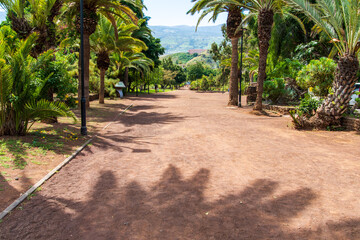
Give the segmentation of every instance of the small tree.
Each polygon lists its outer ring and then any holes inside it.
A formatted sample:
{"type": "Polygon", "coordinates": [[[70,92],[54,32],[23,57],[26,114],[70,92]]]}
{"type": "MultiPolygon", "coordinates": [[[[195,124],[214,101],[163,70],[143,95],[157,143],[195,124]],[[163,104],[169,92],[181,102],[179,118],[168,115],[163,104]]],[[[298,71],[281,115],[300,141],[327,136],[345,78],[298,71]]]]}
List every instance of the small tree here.
{"type": "Polygon", "coordinates": [[[201,90],[205,90],[203,91],[209,90],[209,84],[208,80],[206,76],[203,76],[201,80],[199,81],[201,81],[201,85],[200,86],[201,90]]]}

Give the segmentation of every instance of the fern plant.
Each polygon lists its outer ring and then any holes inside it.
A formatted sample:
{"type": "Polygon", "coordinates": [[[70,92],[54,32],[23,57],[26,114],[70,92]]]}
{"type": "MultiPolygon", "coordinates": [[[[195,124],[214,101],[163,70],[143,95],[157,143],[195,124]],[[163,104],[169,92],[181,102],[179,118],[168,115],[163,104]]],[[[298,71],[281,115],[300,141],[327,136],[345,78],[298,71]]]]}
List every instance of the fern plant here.
{"type": "Polygon", "coordinates": [[[0,113],[0,135],[25,135],[32,125],[34,121],[48,119],[52,117],[64,116],[71,117],[76,121],[76,117],[65,104],[60,102],[54,103],[40,98],[42,90],[48,78],[42,79],[36,77],[36,70],[46,61],[53,56],[53,51],[48,51],[42,54],[36,59],[32,58],[30,54],[36,43],[37,35],[34,33],[24,40],[16,40],[12,37],[15,33],[7,26],[0,28],[0,41],[3,45],[0,49],[0,113]]]}

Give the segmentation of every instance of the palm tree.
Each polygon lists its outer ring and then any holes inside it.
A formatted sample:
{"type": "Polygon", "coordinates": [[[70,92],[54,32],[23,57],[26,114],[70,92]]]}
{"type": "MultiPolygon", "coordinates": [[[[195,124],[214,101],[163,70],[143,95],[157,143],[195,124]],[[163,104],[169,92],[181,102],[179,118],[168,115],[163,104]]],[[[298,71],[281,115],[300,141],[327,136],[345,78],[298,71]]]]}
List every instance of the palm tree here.
{"type": "Polygon", "coordinates": [[[263,84],[266,78],[266,65],[269,46],[270,41],[271,37],[271,33],[274,20],[274,14],[281,11],[283,4],[283,0],[246,0],[245,4],[238,0],[240,6],[247,8],[250,12],[244,20],[244,22],[248,19],[257,15],[258,27],[259,55],[259,63],[257,83],[258,83],[257,96],[256,101],[254,106],[254,110],[262,111],[262,104],[263,84]]]}
{"type": "Polygon", "coordinates": [[[105,71],[109,68],[110,64],[110,54],[115,51],[139,52],[147,48],[145,44],[141,41],[135,38],[131,37],[132,32],[138,28],[132,24],[126,24],[120,19],[117,20],[116,25],[119,26],[116,30],[117,34],[116,35],[112,23],[106,18],[101,15],[96,32],[90,36],[91,47],[97,55],[97,66],[100,70],[100,82],[99,103],[104,104],[104,87],[105,71]]]}
{"type": "Polygon", "coordinates": [[[131,52],[118,51],[113,54],[111,58],[118,72],[118,77],[119,79],[123,79],[125,86],[130,89],[128,75],[129,77],[129,69],[135,70],[136,71],[149,72],[154,65],[154,63],[151,59],[146,57],[144,53],[140,52],[135,53],[131,52]]]}
{"type": "MultiPolygon", "coordinates": [[[[98,22],[99,18],[99,14],[104,16],[108,18],[113,24],[116,29],[115,16],[119,16],[119,17],[124,19],[128,19],[133,22],[138,22],[135,13],[126,5],[132,5],[136,8],[142,9],[142,5],[141,1],[137,0],[124,0],[120,2],[115,0],[85,0],[83,14],[84,12],[84,70],[79,67],[79,71],[84,71],[84,86],[85,92],[86,106],[89,107],[89,74],[90,52],[90,36],[95,32],[98,22]]],[[[69,6],[68,12],[69,20],[69,24],[73,24],[75,21],[75,26],[78,33],[80,33],[80,18],[79,14],[80,6],[80,0],[68,0],[69,6]]],[[[78,97],[80,101],[80,97],[81,99],[80,93],[81,85],[81,81],[79,81],[79,86],[78,97]]],[[[80,59],[79,60],[79,66],[81,66],[80,59]]],[[[117,34],[116,30],[114,34],[117,34]]],[[[79,72],[79,78],[81,75],[79,72]]]]}
{"type": "Polygon", "coordinates": [[[316,24],[316,27],[325,33],[337,49],[339,55],[339,59],[334,81],[332,87],[332,93],[330,93],[322,104],[317,110],[316,114],[310,120],[302,119],[299,124],[303,127],[314,127],[323,128],[334,124],[338,124],[341,117],[348,105],[354,86],[358,79],[357,74],[359,70],[359,61],[357,57],[360,49],[360,1],[356,0],[317,0],[316,4],[312,4],[306,0],[290,0],[294,7],[300,10],[310,19],[316,24]]]}
{"type": "Polygon", "coordinates": [[[69,116],[76,120],[75,116],[63,102],[50,102],[40,98],[42,89],[46,83],[47,79],[38,79],[36,76],[36,70],[40,67],[53,56],[53,51],[48,51],[40,55],[35,59],[30,56],[32,49],[36,45],[37,35],[34,33],[30,35],[24,40],[14,40],[14,33],[9,27],[5,26],[0,29],[0,41],[2,45],[0,53],[0,135],[25,135],[30,128],[32,124],[29,125],[30,121],[43,120],[60,116],[69,116]]]}
{"type": "Polygon", "coordinates": [[[111,52],[115,50],[116,46],[116,41],[115,36],[114,29],[111,23],[104,17],[100,17],[98,24],[97,29],[94,34],[91,35],[90,40],[92,50],[96,53],[97,57],[97,66],[100,71],[100,80],[99,99],[99,103],[102,104],[104,103],[105,75],[106,70],[109,68],[110,62],[110,58],[109,56],[111,52]]]}
{"type": "Polygon", "coordinates": [[[223,12],[228,12],[227,23],[227,35],[231,40],[232,45],[231,68],[230,76],[229,97],[228,105],[232,105],[237,106],[238,104],[238,45],[239,39],[242,35],[242,31],[237,30],[242,21],[242,12],[243,8],[235,5],[236,1],[232,0],[192,0],[192,2],[196,2],[192,8],[187,12],[193,15],[197,12],[202,12],[199,18],[197,25],[198,26],[205,16],[206,17],[208,14],[213,13],[209,20],[213,20],[215,22],[219,14],[223,12]]]}
{"type": "Polygon", "coordinates": [[[35,31],[38,35],[36,44],[31,53],[33,57],[37,57],[40,54],[52,48],[56,47],[56,25],[54,21],[55,17],[60,14],[60,9],[63,4],[63,0],[30,0],[25,2],[24,0],[0,0],[0,5],[9,12],[7,14],[11,22],[11,27],[17,34],[20,39],[25,39],[35,31]],[[26,7],[27,11],[24,11],[26,7]]]}

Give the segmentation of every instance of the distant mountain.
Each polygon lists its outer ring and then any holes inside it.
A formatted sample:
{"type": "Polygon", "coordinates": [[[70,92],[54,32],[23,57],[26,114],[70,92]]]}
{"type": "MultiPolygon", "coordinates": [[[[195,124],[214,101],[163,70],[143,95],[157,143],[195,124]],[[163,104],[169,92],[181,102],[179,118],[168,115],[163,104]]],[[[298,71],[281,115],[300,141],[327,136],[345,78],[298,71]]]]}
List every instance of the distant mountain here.
{"type": "Polygon", "coordinates": [[[150,26],[154,36],[161,39],[161,44],[166,50],[165,54],[169,54],[181,52],[186,52],[191,49],[209,49],[213,42],[220,43],[223,38],[221,30],[221,25],[211,26],[199,27],[195,33],[195,26],[150,26]]]}

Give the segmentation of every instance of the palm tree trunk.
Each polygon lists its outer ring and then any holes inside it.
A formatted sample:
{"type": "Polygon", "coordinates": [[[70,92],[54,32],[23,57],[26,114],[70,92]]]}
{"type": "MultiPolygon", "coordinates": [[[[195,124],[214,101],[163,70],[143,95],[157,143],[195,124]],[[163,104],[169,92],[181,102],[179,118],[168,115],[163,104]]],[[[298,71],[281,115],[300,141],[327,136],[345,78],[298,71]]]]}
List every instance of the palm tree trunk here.
{"type": "Polygon", "coordinates": [[[230,105],[237,106],[238,104],[238,46],[239,38],[235,37],[231,39],[232,47],[231,67],[230,77],[229,90],[229,98],[228,105],[230,105]]]}
{"type": "Polygon", "coordinates": [[[353,95],[354,86],[358,79],[357,74],[359,70],[359,62],[356,56],[347,55],[340,58],[338,64],[336,71],[335,78],[332,87],[333,93],[329,94],[325,100],[322,104],[318,109],[315,115],[307,121],[304,121],[302,127],[323,128],[333,125],[339,125],[341,117],[346,110],[350,100],[352,93],[353,95]]]}
{"type": "Polygon", "coordinates": [[[104,90],[105,86],[104,82],[105,78],[105,71],[107,70],[103,69],[100,69],[100,82],[99,97],[99,102],[100,104],[104,104],[104,90]]]}
{"type": "Polygon", "coordinates": [[[262,9],[259,13],[258,20],[258,28],[259,50],[259,63],[257,83],[258,83],[257,92],[257,96],[256,101],[254,106],[254,110],[262,111],[262,100],[263,88],[263,84],[266,78],[266,64],[268,52],[269,44],[271,37],[271,33],[273,21],[273,10],[266,10],[262,9]]]}
{"type": "MultiPolygon", "coordinates": [[[[90,43],[89,39],[90,35],[84,33],[84,94],[86,102],[86,107],[88,108],[90,107],[89,100],[89,75],[90,55],[90,43]]],[[[81,72],[82,70],[80,66],[81,66],[81,60],[79,55],[79,75],[78,94],[78,98],[79,108],[81,105],[81,72]]]]}

